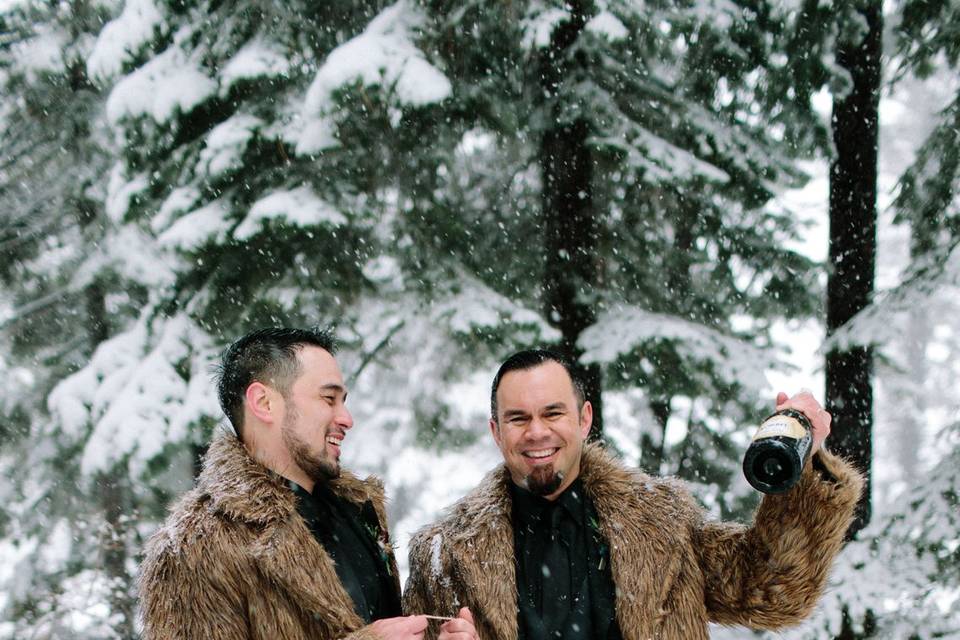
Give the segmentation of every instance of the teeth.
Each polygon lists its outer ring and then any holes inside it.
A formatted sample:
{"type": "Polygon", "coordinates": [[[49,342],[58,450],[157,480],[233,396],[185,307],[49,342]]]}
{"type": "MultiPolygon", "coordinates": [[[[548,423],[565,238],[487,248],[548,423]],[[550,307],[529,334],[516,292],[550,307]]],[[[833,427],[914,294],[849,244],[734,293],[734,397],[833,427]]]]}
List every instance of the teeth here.
{"type": "Polygon", "coordinates": [[[340,440],[334,437],[326,437],[326,442],[332,444],[340,446],[341,442],[340,440]]]}
{"type": "Polygon", "coordinates": [[[533,451],[528,451],[524,453],[527,457],[538,458],[543,458],[548,457],[558,450],[554,448],[552,449],[548,449],[533,451]]]}

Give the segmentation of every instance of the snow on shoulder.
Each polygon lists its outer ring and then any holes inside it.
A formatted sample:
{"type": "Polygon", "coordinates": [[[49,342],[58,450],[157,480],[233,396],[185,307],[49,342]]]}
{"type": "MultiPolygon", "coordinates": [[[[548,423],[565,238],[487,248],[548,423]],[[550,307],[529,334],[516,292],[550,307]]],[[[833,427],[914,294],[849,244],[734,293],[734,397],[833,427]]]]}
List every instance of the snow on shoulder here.
{"type": "Polygon", "coordinates": [[[330,204],[318,197],[310,187],[302,186],[295,189],[275,191],[254,203],[245,219],[234,231],[233,236],[239,240],[248,240],[262,229],[266,220],[283,219],[287,222],[300,227],[313,226],[323,224],[330,226],[340,226],[347,222],[345,216],[330,204]]]}

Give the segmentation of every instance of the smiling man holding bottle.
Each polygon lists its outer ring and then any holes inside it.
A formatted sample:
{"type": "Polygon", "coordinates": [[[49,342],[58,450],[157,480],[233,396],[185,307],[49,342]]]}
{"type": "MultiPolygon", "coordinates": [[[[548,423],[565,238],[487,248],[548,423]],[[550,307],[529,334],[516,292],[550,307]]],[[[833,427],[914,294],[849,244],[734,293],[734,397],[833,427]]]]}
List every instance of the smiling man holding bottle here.
{"type": "Polygon", "coordinates": [[[850,522],[864,482],[852,466],[821,448],[830,430],[830,416],[808,392],[777,396],[776,410],[794,409],[810,422],[809,456],[796,485],[780,494],[764,496],[751,526],[709,521],[680,481],[649,476],[623,466],[598,445],[585,443],[592,423],[592,407],[565,358],[549,350],[526,350],[504,361],[492,384],[490,430],[505,462],[451,508],[444,519],[418,532],[411,545],[410,574],[404,595],[404,609],[454,615],[463,606],[470,607],[479,637],[497,640],[563,638],[707,640],[709,622],[774,630],[797,623],[812,611],[850,522]]]}

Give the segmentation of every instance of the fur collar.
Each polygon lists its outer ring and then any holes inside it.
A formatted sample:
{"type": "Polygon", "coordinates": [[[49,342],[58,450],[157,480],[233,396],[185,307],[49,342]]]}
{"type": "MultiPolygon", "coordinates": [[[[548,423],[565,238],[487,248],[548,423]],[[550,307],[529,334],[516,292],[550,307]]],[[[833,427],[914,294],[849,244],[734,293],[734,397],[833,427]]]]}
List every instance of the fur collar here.
{"type": "MultiPolygon", "coordinates": [[[[198,488],[209,496],[214,509],[232,519],[260,526],[274,524],[287,520],[296,510],[296,499],[286,479],[262,465],[252,457],[238,438],[232,434],[224,432],[215,436],[204,458],[202,471],[198,480],[198,488]]],[[[383,511],[384,493],[382,481],[371,477],[363,481],[348,471],[342,471],[341,477],[331,482],[331,487],[336,494],[356,504],[372,501],[384,529],[386,523],[383,511]]]]}
{"type": "MultiPolygon", "coordinates": [[[[617,589],[617,615],[622,629],[650,629],[659,616],[655,608],[671,585],[680,568],[676,560],[676,550],[683,546],[676,528],[668,523],[689,518],[687,505],[677,502],[677,489],[674,481],[651,477],[623,466],[598,444],[589,444],[584,447],[580,476],[598,514],[600,528],[610,547],[611,568],[617,589]]],[[[459,559],[467,587],[479,601],[478,609],[490,613],[488,621],[498,638],[516,638],[518,634],[515,605],[517,592],[513,548],[513,533],[511,521],[510,475],[504,464],[486,476],[477,487],[452,507],[443,534],[459,559]]]]}
{"type": "MultiPolygon", "coordinates": [[[[257,561],[260,571],[269,584],[283,592],[304,610],[314,612],[336,638],[360,628],[363,623],[353,610],[352,601],[340,582],[332,559],[316,540],[297,513],[296,498],[286,479],[255,461],[235,435],[224,433],[215,437],[206,455],[197,490],[209,498],[211,510],[229,519],[251,525],[256,532],[249,551],[257,561]]],[[[383,484],[376,478],[361,480],[344,470],[340,478],[330,482],[334,493],[356,504],[372,503],[380,524],[380,542],[388,553],[398,594],[400,589],[396,565],[387,535],[383,484]]]]}

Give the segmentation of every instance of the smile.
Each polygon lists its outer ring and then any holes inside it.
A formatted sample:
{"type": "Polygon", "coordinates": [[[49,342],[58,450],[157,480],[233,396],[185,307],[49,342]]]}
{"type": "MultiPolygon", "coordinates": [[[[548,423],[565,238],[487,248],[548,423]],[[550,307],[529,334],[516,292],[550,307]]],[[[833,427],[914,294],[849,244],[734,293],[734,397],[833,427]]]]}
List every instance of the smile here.
{"type": "Polygon", "coordinates": [[[526,458],[539,461],[544,460],[551,457],[559,451],[559,448],[556,447],[552,448],[535,450],[531,450],[523,452],[522,455],[526,458]]]}
{"type": "Polygon", "coordinates": [[[328,435],[325,439],[326,445],[332,445],[335,451],[339,453],[342,444],[343,436],[341,435],[328,435]]]}

